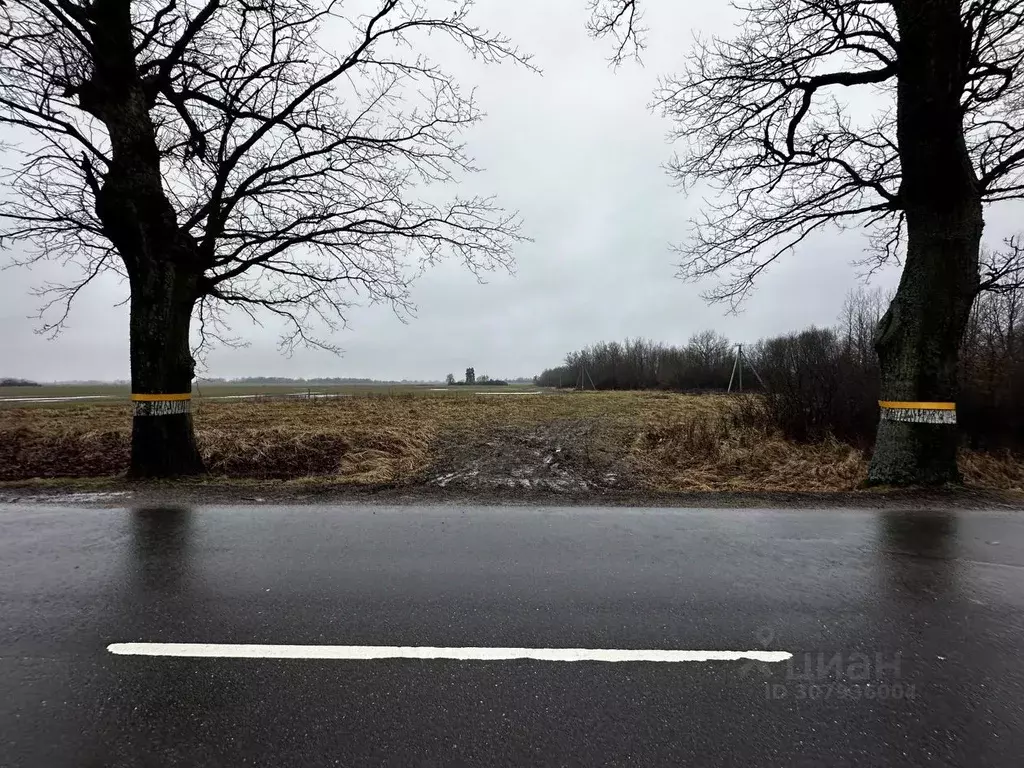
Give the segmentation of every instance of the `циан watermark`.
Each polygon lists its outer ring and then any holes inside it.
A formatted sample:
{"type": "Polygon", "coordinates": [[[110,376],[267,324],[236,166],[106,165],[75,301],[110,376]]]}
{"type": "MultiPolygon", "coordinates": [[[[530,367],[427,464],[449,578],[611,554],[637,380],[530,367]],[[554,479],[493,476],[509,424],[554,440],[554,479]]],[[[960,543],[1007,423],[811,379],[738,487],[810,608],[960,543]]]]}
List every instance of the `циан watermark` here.
{"type": "MultiPolygon", "coordinates": [[[[756,669],[764,677],[774,678],[763,682],[763,693],[767,700],[829,700],[862,701],[914,700],[917,693],[916,686],[903,680],[901,667],[902,661],[900,652],[892,653],[854,651],[850,652],[808,652],[795,654],[783,664],[767,664],[751,660],[740,668],[740,675],[747,676],[756,669]],[[784,670],[784,680],[780,682],[777,675],[781,666],[784,670]]],[[[775,638],[775,632],[769,628],[760,628],[756,637],[763,648],[769,648],[775,638]]]]}

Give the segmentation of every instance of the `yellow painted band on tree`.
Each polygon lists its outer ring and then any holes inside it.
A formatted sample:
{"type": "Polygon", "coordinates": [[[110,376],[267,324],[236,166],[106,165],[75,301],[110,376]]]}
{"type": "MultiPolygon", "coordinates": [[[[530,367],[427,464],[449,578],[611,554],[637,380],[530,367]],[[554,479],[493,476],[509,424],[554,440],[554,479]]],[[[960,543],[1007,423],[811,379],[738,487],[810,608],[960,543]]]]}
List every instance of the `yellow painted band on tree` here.
{"type": "Polygon", "coordinates": [[[880,407],[885,408],[928,410],[956,410],[956,403],[942,402],[918,402],[896,401],[879,401],[880,407]]]}
{"type": "Polygon", "coordinates": [[[138,402],[153,402],[176,401],[191,400],[191,393],[184,393],[182,394],[131,394],[131,400],[138,402]]]}

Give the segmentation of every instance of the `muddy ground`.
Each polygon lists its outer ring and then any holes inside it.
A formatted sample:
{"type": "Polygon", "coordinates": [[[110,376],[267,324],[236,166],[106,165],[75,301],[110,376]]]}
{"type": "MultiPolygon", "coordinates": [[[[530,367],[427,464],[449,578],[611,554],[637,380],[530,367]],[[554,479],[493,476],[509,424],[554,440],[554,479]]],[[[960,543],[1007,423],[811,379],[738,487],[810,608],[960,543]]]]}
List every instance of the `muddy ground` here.
{"type": "Polygon", "coordinates": [[[427,485],[442,489],[471,491],[526,490],[562,493],[583,493],[607,490],[637,488],[637,483],[622,452],[608,449],[606,441],[596,438],[604,426],[593,418],[557,421],[541,425],[501,427],[486,435],[463,432],[443,436],[433,448],[437,457],[424,478],[427,485]]]}

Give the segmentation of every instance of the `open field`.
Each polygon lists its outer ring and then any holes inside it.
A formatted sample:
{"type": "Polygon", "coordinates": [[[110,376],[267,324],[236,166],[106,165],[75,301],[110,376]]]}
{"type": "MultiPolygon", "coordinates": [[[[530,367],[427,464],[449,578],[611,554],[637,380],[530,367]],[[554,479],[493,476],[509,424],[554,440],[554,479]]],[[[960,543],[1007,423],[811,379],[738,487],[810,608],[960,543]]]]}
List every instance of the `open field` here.
{"type": "MultiPolygon", "coordinates": [[[[539,392],[533,396],[489,395],[460,388],[452,393],[424,391],[317,399],[288,398],[198,399],[194,408],[198,440],[212,477],[367,485],[404,484],[475,490],[534,489],[571,492],[626,488],[659,491],[849,491],[860,487],[866,476],[865,456],[836,440],[803,446],[785,441],[762,419],[757,398],[641,392],[539,392]]],[[[0,481],[16,481],[40,477],[113,477],[127,468],[131,415],[128,402],[81,401],[56,406],[0,407],[0,481]]],[[[994,490],[1024,490],[1024,459],[965,451],[960,460],[969,486],[994,490]]]]}
{"type": "MultiPolygon", "coordinates": [[[[415,393],[441,396],[462,395],[481,392],[537,392],[536,387],[525,385],[493,386],[460,386],[446,387],[442,384],[344,384],[340,385],[292,384],[204,384],[193,388],[193,397],[197,400],[213,400],[300,397],[310,395],[334,396],[376,394],[402,394],[415,393]]],[[[11,407],[32,407],[71,404],[129,402],[130,387],[126,385],[97,384],[65,385],[19,386],[0,388],[0,409],[11,407]]]]}

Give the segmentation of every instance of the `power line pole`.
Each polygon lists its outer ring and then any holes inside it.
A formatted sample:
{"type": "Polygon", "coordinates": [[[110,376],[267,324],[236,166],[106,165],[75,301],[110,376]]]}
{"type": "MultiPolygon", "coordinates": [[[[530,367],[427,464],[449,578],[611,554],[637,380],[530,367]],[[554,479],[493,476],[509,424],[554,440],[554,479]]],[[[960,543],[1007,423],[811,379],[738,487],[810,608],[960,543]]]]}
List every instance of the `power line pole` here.
{"type": "Polygon", "coordinates": [[[765,384],[759,374],[743,351],[743,344],[739,343],[735,345],[736,349],[732,371],[728,387],[727,392],[731,393],[734,379],[738,379],[738,392],[742,393],[743,389],[743,367],[745,363],[753,373],[763,388],[765,388],[765,384]]]}
{"type": "Polygon", "coordinates": [[[585,391],[586,387],[586,382],[589,378],[591,388],[596,391],[596,386],[590,374],[585,365],[581,365],[576,388],[581,391],[585,391]]]}

